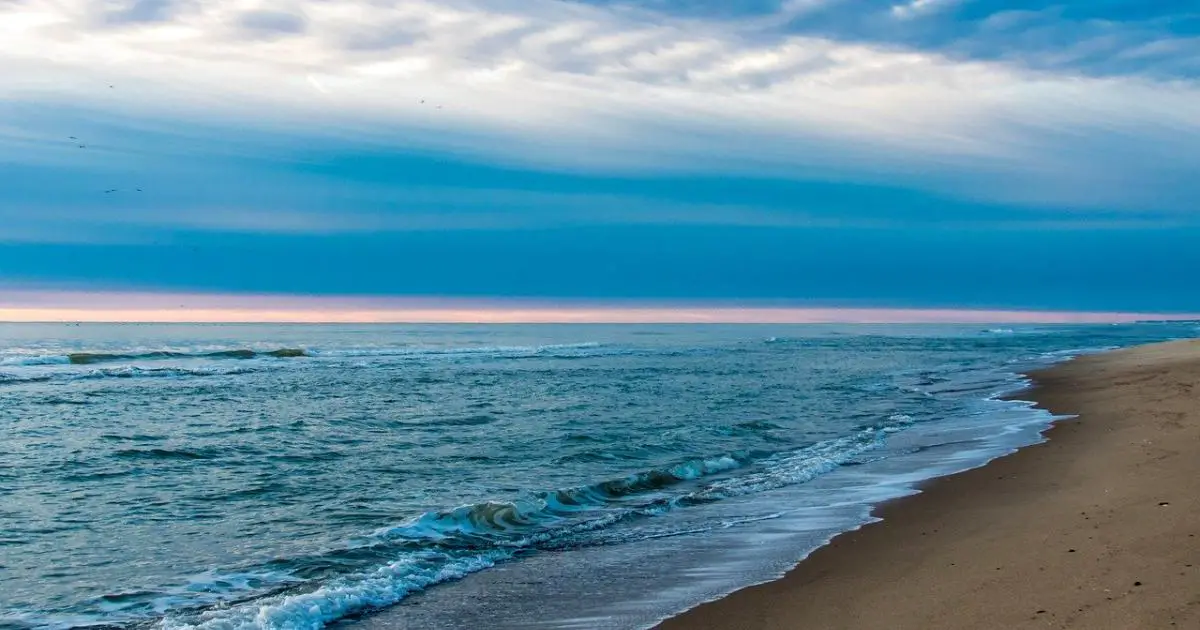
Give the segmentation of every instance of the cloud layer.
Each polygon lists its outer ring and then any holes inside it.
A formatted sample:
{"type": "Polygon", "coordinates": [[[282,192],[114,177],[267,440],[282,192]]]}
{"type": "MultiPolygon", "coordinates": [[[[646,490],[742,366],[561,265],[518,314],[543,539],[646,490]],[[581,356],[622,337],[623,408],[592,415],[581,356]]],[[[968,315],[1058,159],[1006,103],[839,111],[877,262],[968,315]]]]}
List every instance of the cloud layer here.
{"type": "Polygon", "coordinates": [[[640,298],[869,300],[872,305],[1196,310],[1199,298],[1177,289],[1200,272],[1194,243],[1200,226],[1200,87],[1195,64],[1200,23],[1190,2],[999,0],[589,0],[0,0],[0,181],[0,280],[104,289],[269,293],[640,298]]]}
{"type": "MultiPolygon", "coordinates": [[[[328,2],[141,0],[66,0],[58,3],[17,2],[0,5],[0,35],[8,44],[0,59],[13,78],[1,93],[8,106],[86,103],[88,108],[131,117],[240,126],[302,136],[333,136],[547,168],[639,172],[735,172],[877,181],[905,178],[931,190],[1032,204],[1134,207],[1180,205],[1145,190],[1187,182],[1185,175],[1200,165],[1200,89],[1188,80],[1137,74],[1094,75],[1051,64],[1030,65],[954,54],[952,46],[919,47],[872,39],[868,28],[851,28],[845,2],[795,2],[763,14],[716,18],[611,4],[598,6],[546,0],[506,1],[341,0],[328,2]]],[[[963,3],[918,0],[869,15],[897,24],[945,14],[963,3]]],[[[1034,23],[1007,17],[1011,29],[1034,23]]],[[[995,12],[983,21],[1005,21],[995,12]]]]}

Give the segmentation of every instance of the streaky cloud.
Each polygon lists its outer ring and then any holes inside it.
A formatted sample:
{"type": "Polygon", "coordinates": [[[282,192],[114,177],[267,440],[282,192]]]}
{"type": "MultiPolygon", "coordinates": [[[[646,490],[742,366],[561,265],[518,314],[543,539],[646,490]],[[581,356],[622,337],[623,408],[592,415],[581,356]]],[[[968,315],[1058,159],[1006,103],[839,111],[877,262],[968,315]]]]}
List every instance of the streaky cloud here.
{"type": "Polygon", "coordinates": [[[85,102],[85,109],[150,119],[224,120],[257,129],[351,138],[545,169],[614,172],[755,172],[790,177],[832,177],[868,182],[904,178],[923,187],[967,197],[1091,207],[1142,207],[1168,201],[1152,192],[1182,177],[1200,158],[1200,88],[1191,83],[1138,76],[1086,77],[1073,73],[957,57],[938,50],[903,49],[815,33],[773,33],[754,19],[705,20],[627,9],[535,0],[529,3],[404,1],[305,3],[302,14],[274,9],[256,18],[272,36],[231,26],[247,19],[245,6],[232,0],[173,5],[163,19],[117,28],[94,26],[91,3],[69,0],[57,5],[18,5],[1,9],[0,35],[13,44],[2,55],[14,79],[3,89],[8,106],[85,102]],[[1110,187],[1080,186],[1083,181],[1114,182],[1110,187]],[[1115,151],[1139,155],[1139,160],[1123,160],[1115,151]]]}

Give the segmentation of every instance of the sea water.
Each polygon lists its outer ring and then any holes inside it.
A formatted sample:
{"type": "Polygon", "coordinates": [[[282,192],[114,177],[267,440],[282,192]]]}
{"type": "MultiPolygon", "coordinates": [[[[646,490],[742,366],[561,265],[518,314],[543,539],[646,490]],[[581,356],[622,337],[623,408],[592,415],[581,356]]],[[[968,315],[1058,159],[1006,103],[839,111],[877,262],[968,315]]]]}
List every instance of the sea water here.
{"type": "Polygon", "coordinates": [[[779,575],[832,536],[870,521],[873,504],[910,493],[923,479],[965,470],[1040,439],[1052,416],[1025,403],[999,399],[1025,385],[1019,374],[1085,352],[1198,335],[1194,322],[1092,326],[416,326],[0,324],[0,627],[320,628],[332,624],[388,628],[640,628],[701,602],[779,575]]]}

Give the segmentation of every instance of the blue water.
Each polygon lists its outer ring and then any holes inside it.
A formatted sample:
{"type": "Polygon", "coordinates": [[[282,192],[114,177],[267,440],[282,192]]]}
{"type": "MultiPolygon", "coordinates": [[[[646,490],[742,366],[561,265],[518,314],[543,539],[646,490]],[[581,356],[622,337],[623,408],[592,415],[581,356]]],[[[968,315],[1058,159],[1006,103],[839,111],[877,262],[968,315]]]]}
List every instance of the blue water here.
{"type": "Polygon", "coordinates": [[[989,328],[974,326],[462,326],[0,325],[0,627],[58,628],[95,625],[179,628],[319,628],[332,623],[398,628],[519,627],[635,628],[750,583],[771,579],[834,534],[867,523],[871,504],[908,493],[922,479],[972,467],[1038,438],[1051,416],[1024,403],[996,400],[1023,385],[1017,373],[1083,352],[1198,335],[1196,324],[989,328]]]}

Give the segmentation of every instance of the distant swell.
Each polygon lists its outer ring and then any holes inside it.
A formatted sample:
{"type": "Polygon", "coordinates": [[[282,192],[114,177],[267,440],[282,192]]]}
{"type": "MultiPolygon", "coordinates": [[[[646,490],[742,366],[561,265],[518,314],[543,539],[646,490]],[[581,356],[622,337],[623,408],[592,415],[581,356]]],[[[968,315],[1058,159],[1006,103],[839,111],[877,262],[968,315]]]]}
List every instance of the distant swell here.
{"type": "MultiPolygon", "coordinates": [[[[332,349],[282,348],[267,350],[244,348],[202,352],[163,350],[144,352],[77,352],[66,354],[41,354],[33,355],[19,354],[0,358],[0,367],[42,367],[70,365],[83,366],[124,362],[145,362],[179,360],[242,360],[268,358],[281,359],[312,357],[324,359],[416,359],[436,357],[475,356],[493,356],[511,358],[547,358],[568,359],[602,355],[598,350],[603,345],[593,342],[578,343],[530,346],[423,347],[336,348],[332,349]]],[[[613,350],[619,355],[627,350],[613,350]]]]}
{"type": "Polygon", "coordinates": [[[269,351],[258,351],[247,349],[239,349],[202,353],[187,353],[162,351],[134,354],[88,353],[74,353],[67,355],[67,361],[74,365],[88,365],[100,363],[140,360],[199,359],[237,359],[241,360],[265,357],[282,358],[292,358],[309,356],[305,349],[293,348],[283,348],[269,351]]]}

